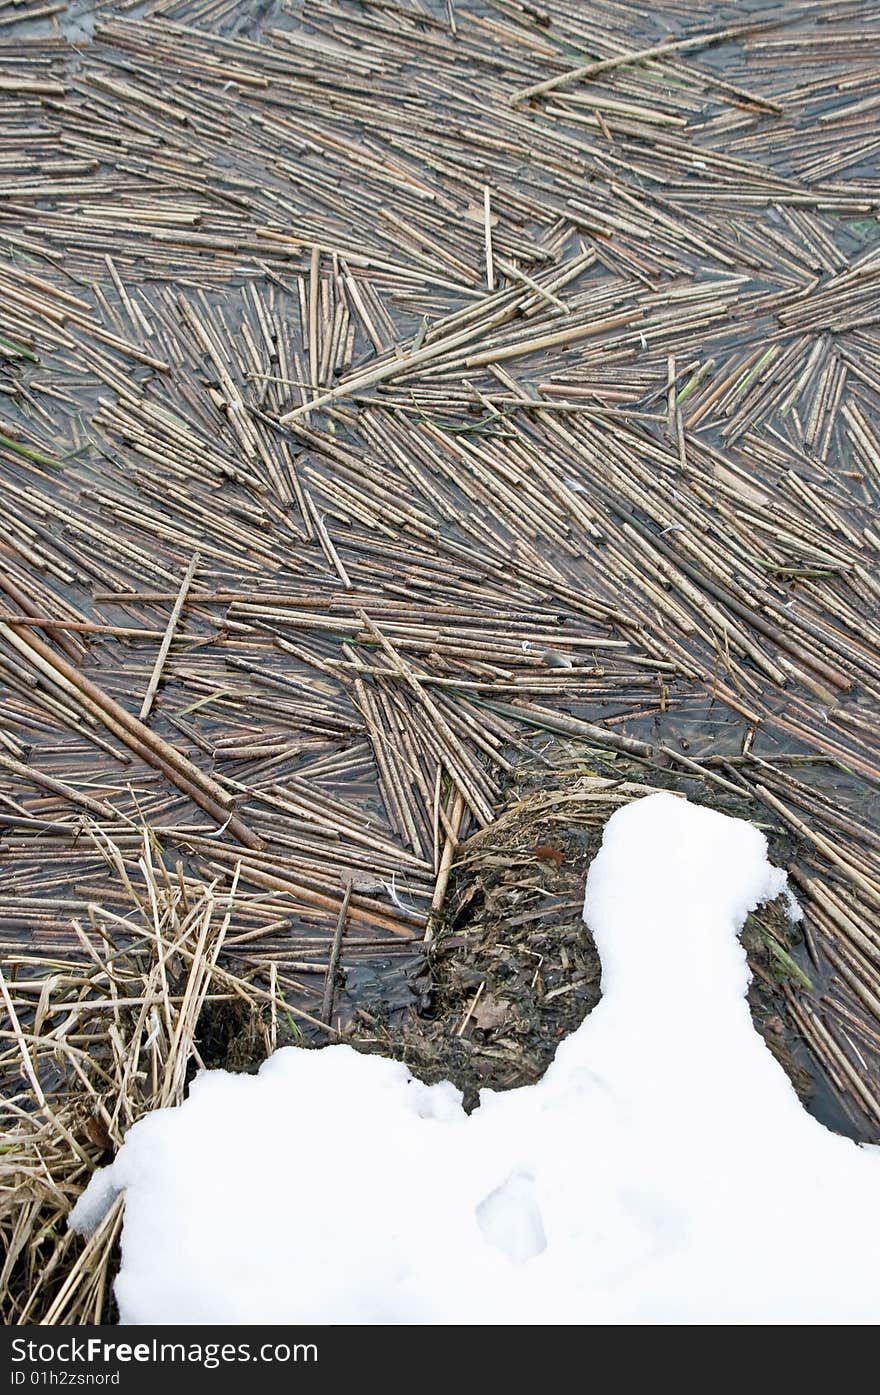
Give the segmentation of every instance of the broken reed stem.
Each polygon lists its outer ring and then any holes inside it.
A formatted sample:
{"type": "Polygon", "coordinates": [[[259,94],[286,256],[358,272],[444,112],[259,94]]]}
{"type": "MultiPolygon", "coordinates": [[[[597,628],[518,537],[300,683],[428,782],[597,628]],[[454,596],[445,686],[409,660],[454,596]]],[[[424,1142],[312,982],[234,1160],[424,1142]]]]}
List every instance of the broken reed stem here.
{"type": "Polygon", "coordinates": [[[451,828],[454,832],[449,832],[445,841],[432,898],[430,911],[424,937],[425,944],[430,943],[434,937],[441,919],[450,875],[466,810],[464,798],[460,791],[456,791],[450,820],[451,828]]]}
{"type": "Polygon", "coordinates": [[[195,553],[188,567],[177,596],[167,626],[149,681],[139,714],[139,720],[144,723],[150,712],[162,675],[164,667],[188,593],[200,560],[199,554],[195,553]]]}
{"type": "Polygon", "coordinates": [[[553,90],[564,84],[582,81],[622,67],[664,57],[670,54],[692,51],[714,46],[749,32],[757,26],[757,20],[754,24],[734,26],[679,40],[668,39],[649,47],[601,60],[595,60],[564,73],[534,84],[513,94],[509,101],[514,105],[553,90]]]}
{"type": "Polygon", "coordinates": [[[115,702],[35,636],[20,637],[9,627],[0,622],[0,635],[57,685],[72,695],[135,753],[157,768],[178,788],[248,848],[259,849],[263,844],[230,809],[231,799],[224,790],[166,742],[115,702]]]}
{"type": "Polygon", "coordinates": [[[352,884],[350,880],[346,886],[332,942],[324,988],[321,1013],[322,1020],[327,1024],[331,1022],[336,986],[336,978],[352,890],[352,884]]]}

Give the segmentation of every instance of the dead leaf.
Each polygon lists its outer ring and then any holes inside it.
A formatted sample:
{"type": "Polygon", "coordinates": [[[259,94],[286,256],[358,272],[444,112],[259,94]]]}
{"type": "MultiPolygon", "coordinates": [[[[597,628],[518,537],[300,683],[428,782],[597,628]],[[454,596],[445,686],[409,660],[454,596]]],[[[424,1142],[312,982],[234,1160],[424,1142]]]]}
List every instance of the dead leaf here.
{"type": "Polygon", "coordinates": [[[95,1116],[90,1116],[85,1121],[83,1126],[85,1134],[93,1145],[105,1152],[112,1152],[113,1148],[112,1140],[102,1120],[95,1116]]]}
{"type": "Polygon", "coordinates": [[[475,1026],[482,1030],[491,1030],[501,1025],[506,1019],[510,1010],[510,1004],[507,1000],[496,998],[490,994],[484,994],[473,1011],[472,1021],[475,1026]]]}

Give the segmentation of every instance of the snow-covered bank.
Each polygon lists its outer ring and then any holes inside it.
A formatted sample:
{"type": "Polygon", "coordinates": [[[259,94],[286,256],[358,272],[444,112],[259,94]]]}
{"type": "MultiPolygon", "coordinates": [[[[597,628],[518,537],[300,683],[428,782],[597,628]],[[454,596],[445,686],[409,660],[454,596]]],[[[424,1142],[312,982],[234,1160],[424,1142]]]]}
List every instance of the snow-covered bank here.
{"type": "Polygon", "coordinates": [[[748,910],[784,889],[784,875],[769,865],[764,837],[751,825],[658,793],[615,813],[588,877],[585,912],[603,961],[603,1001],[560,1049],[540,1084],[503,1094],[484,1091],[478,1111],[466,1117],[452,1085],[424,1087],[400,1064],[339,1047],[278,1051],[254,1077],[205,1072],[181,1108],[153,1114],[133,1127],[112,1167],[96,1176],[71,1218],[87,1231],[117,1189],[127,1190],[121,1265],[116,1290],[123,1322],[850,1322],[880,1320],[880,1152],[832,1135],[803,1111],[786,1077],[753,1029],[745,997],[749,970],[736,934],[748,910]]]}

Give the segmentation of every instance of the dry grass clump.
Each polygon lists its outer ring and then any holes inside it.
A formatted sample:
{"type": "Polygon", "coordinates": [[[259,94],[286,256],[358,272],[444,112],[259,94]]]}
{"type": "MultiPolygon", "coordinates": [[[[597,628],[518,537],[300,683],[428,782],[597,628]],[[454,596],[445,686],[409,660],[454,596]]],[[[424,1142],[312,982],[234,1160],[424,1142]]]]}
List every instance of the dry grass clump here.
{"type": "Polygon", "coordinates": [[[180,863],[172,874],[156,856],[150,833],[145,830],[137,865],[128,864],[115,844],[94,833],[131,904],[126,914],[91,905],[87,919],[73,921],[81,953],[40,960],[11,957],[0,976],[3,1005],[0,1062],[4,1099],[0,1121],[0,1234],[6,1257],[0,1272],[0,1310],[7,1325],[93,1323],[108,1319],[115,1244],[121,1227],[123,1204],[120,1197],[91,1238],[85,1243],[67,1229],[67,1216],[94,1168],[109,1159],[132,1123],[151,1110],[180,1104],[191,1069],[202,1064],[198,1040],[200,1018],[207,1004],[230,1003],[261,1024],[267,1053],[275,1044],[277,1016],[275,995],[220,968],[218,958],[237,905],[237,872],[226,886],[187,879],[180,863]]]}

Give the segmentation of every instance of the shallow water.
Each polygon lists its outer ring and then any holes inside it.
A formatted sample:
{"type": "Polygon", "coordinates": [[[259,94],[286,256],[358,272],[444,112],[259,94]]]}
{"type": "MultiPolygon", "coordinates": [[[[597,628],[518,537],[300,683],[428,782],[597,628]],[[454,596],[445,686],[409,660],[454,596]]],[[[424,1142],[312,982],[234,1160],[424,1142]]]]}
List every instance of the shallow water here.
{"type": "MultiPolygon", "coordinates": [[[[205,766],[243,781],[255,792],[244,801],[249,816],[265,820],[279,811],[265,800],[303,780],[317,798],[337,800],[362,838],[379,837],[413,851],[398,830],[390,830],[382,788],[350,692],[318,666],[339,657],[341,639],[352,640],[358,624],[339,629],[341,583],[314,539],[303,540],[303,519],[295,499],[279,505],[274,481],[258,473],[257,482],[196,473],[192,481],[169,470],[170,449],[163,464],[137,450],[142,422],[132,428],[117,412],[124,398],[96,374],[93,363],[79,371],[62,354],[41,349],[42,363],[14,360],[2,365],[2,421],[57,454],[65,466],[57,477],[10,460],[4,472],[4,503],[14,521],[15,561],[26,570],[29,553],[48,555],[53,567],[32,569],[42,604],[65,614],[68,602],[79,616],[102,623],[164,630],[170,601],[118,603],[95,600],[95,593],[127,589],[174,591],[195,547],[205,549],[200,582],[210,590],[242,594],[286,592],[302,601],[332,599],[329,626],[286,627],[274,620],[259,623],[255,637],[227,647],[223,627],[229,618],[229,604],[188,604],[183,638],[176,643],[152,721],[153,729],[205,766]],[[252,739],[257,745],[289,742],[288,752],[243,763],[230,758],[228,743],[252,739]],[[271,647],[278,630],[301,649],[300,655],[271,647]],[[96,429],[92,418],[112,403],[113,423],[96,429]],[[113,543],[140,548],[146,559],[113,553],[113,543]],[[252,666],[246,671],[225,662],[230,654],[252,666]],[[91,523],[107,530],[99,539],[89,535],[91,523]],[[209,643],[220,632],[223,643],[209,643]],[[214,750],[226,743],[222,758],[214,750]]],[[[407,408],[420,424],[421,444],[443,437],[436,454],[449,471],[425,472],[425,488],[397,470],[396,460],[366,435],[365,423],[379,414],[369,406],[322,422],[329,440],[377,463],[376,479],[393,482],[388,499],[428,513],[437,543],[414,532],[411,520],[389,537],[381,531],[382,510],[363,525],[333,498],[341,474],[337,460],[296,439],[290,446],[294,465],[313,494],[319,516],[325,518],[361,596],[402,599],[416,614],[420,598],[453,600],[473,593],[456,588],[455,568],[471,568],[474,588],[503,585],[478,569],[488,556],[513,556],[524,534],[541,559],[540,599],[525,595],[523,580],[510,566],[506,595],[549,615],[554,644],[564,648],[569,637],[602,631],[573,606],[560,587],[593,593],[622,607],[645,598],[636,583],[621,590],[602,560],[602,546],[587,542],[576,526],[550,527],[529,531],[511,505],[498,522],[476,492],[481,485],[479,448],[492,447],[500,481],[516,462],[515,450],[542,444],[540,426],[524,412],[499,424],[490,410],[465,397],[470,388],[499,393],[509,385],[464,370],[372,392],[373,402],[387,404],[390,416],[407,408]],[[457,446],[475,449],[466,467],[455,453],[457,446]],[[513,446],[506,443],[505,431],[517,432],[513,446]]],[[[663,683],[633,666],[631,682],[608,662],[614,681],[604,687],[589,675],[534,700],[651,743],[667,745],[696,760],[738,755],[750,738],[752,751],[764,759],[815,755],[828,733],[845,754],[876,764],[872,740],[861,730],[835,721],[831,704],[793,685],[781,689],[749,669],[757,688],[738,699],[756,707],[761,720],[751,738],[752,722],[706,694],[713,685],[676,676],[663,683]]],[[[514,363],[514,383],[527,392],[540,391],[539,384],[577,391],[587,402],[621,410],[620,432],[643,431],[639,444],[661,450],[655,489],[670,481],[693,499],[693,477],[675,476],[675,457],[661,421],[639,426],[635,413],[663,414],[668,356],[675,357],[678,371],[689,361],[717,360],[719,375],[742,360],[743,378],[751,371],[746,361],[778,327],[766,304],[752,310],[756,297],[802,285],[803,264],[791,276],[742,242],[744,278],[723,313],[681,339],[660,324],[641,340],[635,331],[621,347],[603,350],[544,352],[514,363]]],[[[290,255],[270,259],[270,278],[248,252],[232,259],[210,251],[168,251],[168,243],[145,240],[132,251],[122,236],[120,252],[113,248],[123,282],[148,317],[170,314],[167,297],[180,294],[226,336],[235,384],[247,402],[277,414],[296,400],[292,383],[268,386],[264,399],[239,370],[250,361],[242,345],[245,324],[258,342],[261,327],[247,294],[256,287],[280,330],[286,351],[306,355],[307,326],[301,316],[309,273],[307,261],[290,255]]],[[[133,210],[146,207],[169,217],[193,210],[190,229],[228,231],[225,217],[238,237],[254,222],[270,218],[273,198],[289,228],[291,188],[301,202],[301,217],[307,227],[324,220],[331,241],[341,220],[334,203],[339,168],[326,151],[290,146],[293,176],[266,157],[258,167],[242,154],[256,118],[277,113],[253,100],[250,91],[230,89],[224,96],[236,137],[206,145],[208,166],[223,197],[265,200],[254,215],[165,180],[156,149],[148,145],[142,159],[140,143],[155,114],[143,116],[126,155],[133,171],[122,192],[133,210]],[[309,175],[315,180],[314,207],[303,189],[309,175]],[[320,181],[330,167],[329,191],[320,181]]],[[[854,447],[840,419],[834,422],[823,453],[805,445],[811,413],[820,411],[830,379],[819,373],[807,385],[796,407],[758,416],[755,433],[764,455],[759,457],[748,432],[732,441],[726,434],[732,418],[722,418],[688,437],[688,448],[717,450],[738,463],[777,506],[782,498],[779,481],[789,469],[807,482],[859,538],[871,526],[876,500],[865,477],[856,478],[854,447]]],[[[69,780],[84,791],[116,802],[127,818],[213,834],[213,826],[145,766],[124,766],[108,751],[27,709],[27,694],[5,686],[0,696],[3,723],[30,753],[33,766],[69,780]]],[[[35,918],[32,902],[66,896],[80,910],[113,891],[92,849],[76,847],[70,859],[52,867],[58,844],[20,832],[5,836],[3,884],[10,908],[2,934],[4,951],[70,948],[67,910],[47,910],[44,922],[35,918]],[[32,935],[21,932],[34,914],[32,935]]],[[[382,873],[376,899],[393,918],[394,899],[384,886],[396,872],[395,893],[424,913],[433,892],[435,855],[427,813],[417,831],[424,843],[423,866],[366,851],[365,843],[317,826],[313,809],[297,809],[270,825],[270,850],[276,869],[308,876],[315,884],[339,894],[339,873],[355,868],[382,873]]],[[[198,462],[215,452],[218,467],[233,471],[241,467],[241,448],[229,419],[213,406],[209,393],[217,390],[217,370],[173,319],[145,346],[172,360],[173,372],[167,376],[129,359],[109,356],[122,385],[163,411],[180,414],[194,438],[193,456],[198,462]]],[[[138,69],[94,28],[119,14],[132,23],[151,12],[270,47],[274,28],[294,32],[309,15],[308,7],[231,5],[201,20],[190,5],[118,7],[113,3],[97,7],[82,0],[59,17],[60,30],[72,47],[55,65],[78,82],[96,63],[122,81],[138,80],[138,69]]],[[[74,239],[48,244],[48,260],[16,245],[7,253],[10,264],[50,279],[90,307],[89,317],[96,325],[136,337],[100,251],[74,239]]],[[[112,163],[103,147],[93,169],[78,173],[72,192],[63,190],[63,176],[46,181],[44,197],[26,195],[5,214],[2,227],[26,238],[49,235],[55,212],[73,209],[87,236],[97,233],[83,211],[97,199],[106,227],[114,228],[112,163]]],[[[421,331],[423,314],[433,321],[478,299],[481,292],[464,284],[439,285],[433,272],[420,284],[377,275],[370,283],[380,304],[370,310],[387,338],[411,346],[421,331]]],[[[492,150],[484,165],[500,188],[515,179],[532,200],[531,210],[514,217],[500,198],[499,247],[506,237],[531,250],[553,230],[541,199],[554,209],[559,192],[550,173],[533,160],[492,150]]],[[[639,268],[627,279],[630,263],[613,257],[633,250],[578,223],[552,256],[564,264],[586,243],[612,258],[609,266],[597,260],[565,291],[577,311],[619,284],[621,297],[638,295],[655,272],[639,268]]],[[[82,665],[114,697],[135,709],[154,659],[157,639],[139,640],[94,639],[82,665]]],[[[856,207],[868,196],[856,191],[850,205],[813,214],[812,236],[826,261],[816,273],[824,283],[876,241],[880,226],[856,207]]],[[[333,915],[273,906],[280,930],[234,949],[239,962],[250,964],[287,952],[298,964],[311,953],[304,941],[332,933],[333,915]]],[[[385,995],[395,1016],[407,1000],[403,956],[379,954],[368,963],[342,959],[348,974],[339,999],[349,1011],[385,995]]],[[[743,239],[754,228],[795,238],[786,217],[800,206],[777,191],[767,194],[760,209],[738,200],[750,176],[721,174],[717,187],[730,202],[730,238],[743,239]]],[[[796,766],[799,778],[875,832],[880,825],[877,797],[867,780],[831,765],[796,766]]],[[[729,103],[720,93],[705,96],[694,144],[704,143],[707,157],[752,138],[755,114],[729,103]],[[703,131],[703,121],[719,123],[719,132],[703,131]]],[[[625,36],[634,44],[653,42],[658,32],[691,30],[698,19],[725,24],[756,7],[706,5],[665,9],[662,15],[631,14],[625,36]]],[[[868,413],[877,407],[871,382],[858,378],[859,364],[873,361],[858,335],[870,331],[870,316],[852,332],[828,331],[823,352],[849,346],[855,356],[847,381],[853,402],[868,413]]],[[[607,419],[597,417],[589,450],[554,447],[553,464],[588,499],[597,446],[608,447],[607,419]]],[[[680,247],[671,270],[655,278],[665,288],[690,279],[699,286],[724,285],[729,273],[696,247],[680,247]]],[[[641,103],[651,91],[662,114],[682,97],[682,78],[666,81],[647,68],[619,84],[600,84],[600,95],[628,93],[630,78],[641,103]]],[[[838,83],[856,69],[849,59],[828,74],[828,89],[798,115],[805,134],[822,131],[822,118],[852,100],[838,83]]],[[[68,817],[64,802],[0,773],[0,793],[18,802],[26,817],[68,817]]],[[[692,62],[743,84],[746,49],[737,43],[701,51],[692,62]]],[[[783,141],[767,151],[767,168],[783,180],[798,179],[809,162],[804,142],[783,141]]],[[[170,834],[166,840],[169,864],[179,857],[192,875],[218,872],[207,847],[170,834]]],[[[656,517],[621,493],[614,500],[619,512],[601,516],[609,534],[630,517],[659,539],[666,536],[656,517]]],[[[607,177],[628,178],[608,160],[637,158],[645,136],[636,136],[630,146],[620,139],[594,157],[598,185],[607,177]]],[[[686,210],[692,169],[677,182],[667,169],[659,183],[664,209],[678,215],[686,210]]],[[[321,975],[291,970],[291,998],[313,1011],[321,993],[321,975]]],[[[595,129],[579,123],[584,111],[570,102],[557,124],[565,139],[594,141],[595,129]]],[[[860,160],[847,166],[827,197],[829,203],[877,172],[860,160]]],[[[866,682],[846,698],[848,714],[871,721],[876,697],[866,682]]],[[[30,38],[48,39],[55,29],[48,21],[0,31],[0,44],[30,38]]],[[[499,22],[509,18],[503,5],[459,3],[453,9],[462,22],[470,13],[499,22]]],[[[351,369],[376,357],[376,347],[359,324],[352,348],[351,369]]],[[[195,100],[183,67],[169,75],[167,99],[195,100]]],[[[37,114],[49,141],[64,133],[64,125],[49,103],[37,114]]],[[[778,547],[783,562],[803,566],[810,554],[797,538],[778,547]]],[[[87,140],[98,131],[107,111],[91,91],[87,140]]],[[[526,657],[509,664],[518,680],[561,675],[530,668],[526,657]]],[[[328,85],[314,106],[315,124],[336,130],[323,106],[334,94],[328,85]]],[[[415,63],[400,61],[401,92],[415,91],[415,63]]],[[[529,727],[510,757],[514,764],[537,744],[529,727]]],[[[353,137],[375,144],[379,139],[375,120],[353,130],[353,137]]],[[[386,21],[389,10],[356,8],[364,23],[386,21]]],[[[433,0],[424,8],[445,27],[447,6],[433,0]]],[[[574,174],[569,182],[580,199],[590,199],[591,187],[574,174]]],[[[247,929],[264,926],[271,916],[252,906],[247,929]]],[[[728,682],[722,655],[712,656],[716,677],[728,682]]],[[[795,602],[804,588],[794,579],[784,595],[795,602]]],[[[636,249],[649,260],[656,250],[648,239],[636,249]]],[[[387,150],[403,160],[398,132],[387,150]]],[[[430,237],[443,237],[442,218],[439,230],[426,214],[430,237]]],[[[429,798],[420,790],[413,802],[429,812],[429,798]]],[[[262,368],[278,368],[266,346],[262,368]]],[[[771,591],[777,601],[784,592],[775,575],[771,591]]],[[[357,653],[371,660],[372,648],[361,642],[357,653]]],[[[757,162],[759,153],[747,146],[743,159],[757,162]]],[[[749,403],[752,384],[744,381],[742,403],[749,403]]],[[[835,595],[848,597],[845,574],[835,595]]],[[[582,61],[584,55],[571,45],[572,63],[582,61]]],[[[4,186],[13,196],[17,185],[11,175],[4,186]]],[[[483,232],[476,221],[472,236],[477,245],[483,232]]],[[[320,273],[330,286],[326,255],[320,273]]],[[[448,83],[456,76],[447,66],[441,69],[448,83]]],[[[847,546],[847,538],[837,531],[834,543],[847,546]]],[[[174,149],[188,146],[186,129],[174,149]]],[[[630,188],[646,186],[639,173],[630,188]]],[[[682,770],[681,787],[694,788],[682,770]]],[[[287,362],[288,377],[296,378],[295,365],[287,362]]],[[[404,260],[409,254],[405,246],[394,251],[404,260]]],[[[396,194],[385,190],[393,212],[396,194]]],[[[486,603],[473,599],[475,614],[486,603]]],[[[389,240],[375,243],[388,253],[389,240]]],[[[703,401],[696,389],[690,402],[703,401]]]]}

